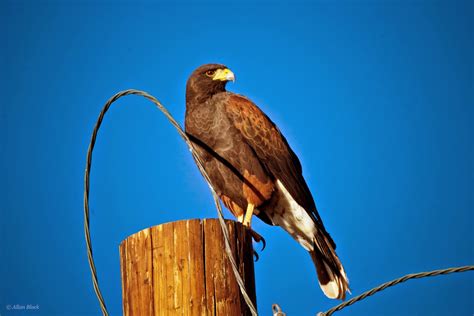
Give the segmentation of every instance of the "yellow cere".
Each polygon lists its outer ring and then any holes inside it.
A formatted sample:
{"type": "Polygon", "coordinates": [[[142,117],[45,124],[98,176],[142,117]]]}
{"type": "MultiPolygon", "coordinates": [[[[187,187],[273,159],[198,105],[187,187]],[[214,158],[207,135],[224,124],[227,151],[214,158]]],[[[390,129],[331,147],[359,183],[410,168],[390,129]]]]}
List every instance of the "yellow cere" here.
{"type": "Polygon", "coordinates": [[[235,81],[235,76],[233,72],[229,69],[225,68],[226,69],[217,69],[213,77],[212,78],[213,80],[228,81],[235,81]]]}

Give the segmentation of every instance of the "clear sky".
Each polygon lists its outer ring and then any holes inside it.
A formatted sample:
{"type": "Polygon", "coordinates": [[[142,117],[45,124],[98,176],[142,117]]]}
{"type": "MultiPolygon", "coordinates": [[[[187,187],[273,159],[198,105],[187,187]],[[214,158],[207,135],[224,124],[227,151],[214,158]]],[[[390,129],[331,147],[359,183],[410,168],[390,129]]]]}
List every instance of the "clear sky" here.
{"type": "MultiPolygon", "coordinates": [[[[83,237],[82,197],[85,156],[92,128],[104,102],[117,91],[129,88],[144,89],[159,98],[181,124],[184,119],[186,79],[195,67],[208,62],[224,63],[233,70],[238,81],[227,88],[250,97],[277,123],[302,161],[304,173],[327,228],[337,243],[354,295],[408,273],[474,263],[473,226],[474,189],[473,110],[474,7],[472,1],[358,1],[305,3],[275,2],[155,3],[56,1],[0,2],[0,57],[1,127],[0,315],[100,315],[99,307],[93,291],[83,237]],[[39,304],[39,312],[7,311],[8,304],[39,304]]],[[[216,217],[212,198],[186,147],[161,113],[141,97],[126,97],[115,104],[106,117],[96,145],[91,182],[91,227],[98,273],[106,302],[112,315],[121,314],[121,287],[118,245],[124,238],[146,227],[182,219],[216,217]]],[[[314,314],[338,304],[322,295],[310,256],[280,228],[268,226],[256,219],[253,227],[266,238],[268,244],[255,265],[258,307],[262,315],[270,315],[271,303],[278,303],[289,316],[314,314]]],[[[386,290],[335,315],[472,315],[474,311],[474,272],[414,281],[386,290]]]]}

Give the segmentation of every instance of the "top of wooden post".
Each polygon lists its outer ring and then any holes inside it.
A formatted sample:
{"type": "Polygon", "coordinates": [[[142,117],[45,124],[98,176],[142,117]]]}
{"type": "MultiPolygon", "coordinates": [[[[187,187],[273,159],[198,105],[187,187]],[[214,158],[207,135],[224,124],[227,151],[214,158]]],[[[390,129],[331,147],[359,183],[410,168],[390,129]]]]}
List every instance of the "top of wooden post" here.
{"type": "MultiPolygon", "coordinates": [[[[218,219],[193,219],[167,223],[145,229],[126,238],[120,245],[120,249],[124,315],[250,315],[250,311],[241,294],[226,253],[222,231],[218,219]]],[[[256,304],[252,238],[248,229],[238,222],[226,220],[233,255],[245,284],[246,290],[252,300],[256,304]]]]}

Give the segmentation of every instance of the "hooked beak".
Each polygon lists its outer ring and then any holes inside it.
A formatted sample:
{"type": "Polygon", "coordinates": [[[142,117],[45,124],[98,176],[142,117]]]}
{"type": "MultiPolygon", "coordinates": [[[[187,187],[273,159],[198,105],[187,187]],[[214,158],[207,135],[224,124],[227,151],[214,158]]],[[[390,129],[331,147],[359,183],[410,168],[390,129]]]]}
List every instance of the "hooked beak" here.
{"type": "Polygon", "coordinates": [[[235,82],[235,76],[233,72],[230,69],[226,68],[224,69],[219,69],[217,70],[212,78],[214,80],[226,81],[230,81],[235,82]]]}

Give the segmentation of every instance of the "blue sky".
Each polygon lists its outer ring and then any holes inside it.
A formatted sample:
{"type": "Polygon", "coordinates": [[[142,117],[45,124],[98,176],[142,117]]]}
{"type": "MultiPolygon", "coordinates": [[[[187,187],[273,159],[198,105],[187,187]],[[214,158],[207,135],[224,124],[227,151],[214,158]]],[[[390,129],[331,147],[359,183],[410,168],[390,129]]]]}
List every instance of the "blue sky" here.
{"type": "MultiPolygon", "coordinates": [[[[0,20],[2,44],[0,66],[1,188],[0,254],[0,315],[100,315],[99,307],[93,291],[84,243],[82,209],[83,171],[90,134],[101,107],[110,96],[123,89],[134,88],[148,91],[162,101],[179,122],[183,123],[185,83],[193,68],[208,62],[224,63],[234,71],[238,80],[227,88],[250,97],[277,123],[302,161],[304,174],[327,227],[338,244],[338,252],[349,276],[354,295],[381,283],[408,273],[474,263],[473,243],[474,169],[473,133],[474,9],[471,1],[360,1],[301,3],[279,2],[241,3],[232,2],[144,3],[18,1],[0,3],[0,20]],[[39,304],[39,312],[7,311],[8,304],[39,304]]],[[[216,217],[212,199],[185,146],[161,113],[141,97],[128,97],[117,102],[106,117],[97,142],[91,177],[91,226],[96,262],[103,293],[112,316],[121,314],[121,289],[118,245],[124,238],[146,227],[182,219],[216,217]]],[[[278,303],[288,315],[313,315],[338,303],[322,296],[310,256],[282,230],[254,220],[254,228],[267,239],[267,247],[255,265],[258,307],[262,315],[270,315],[271,303],[278,303]]],[[[409,282],[354,305],[335,315],[472,315],[474,291],[473,272],[409,282]]]]}

